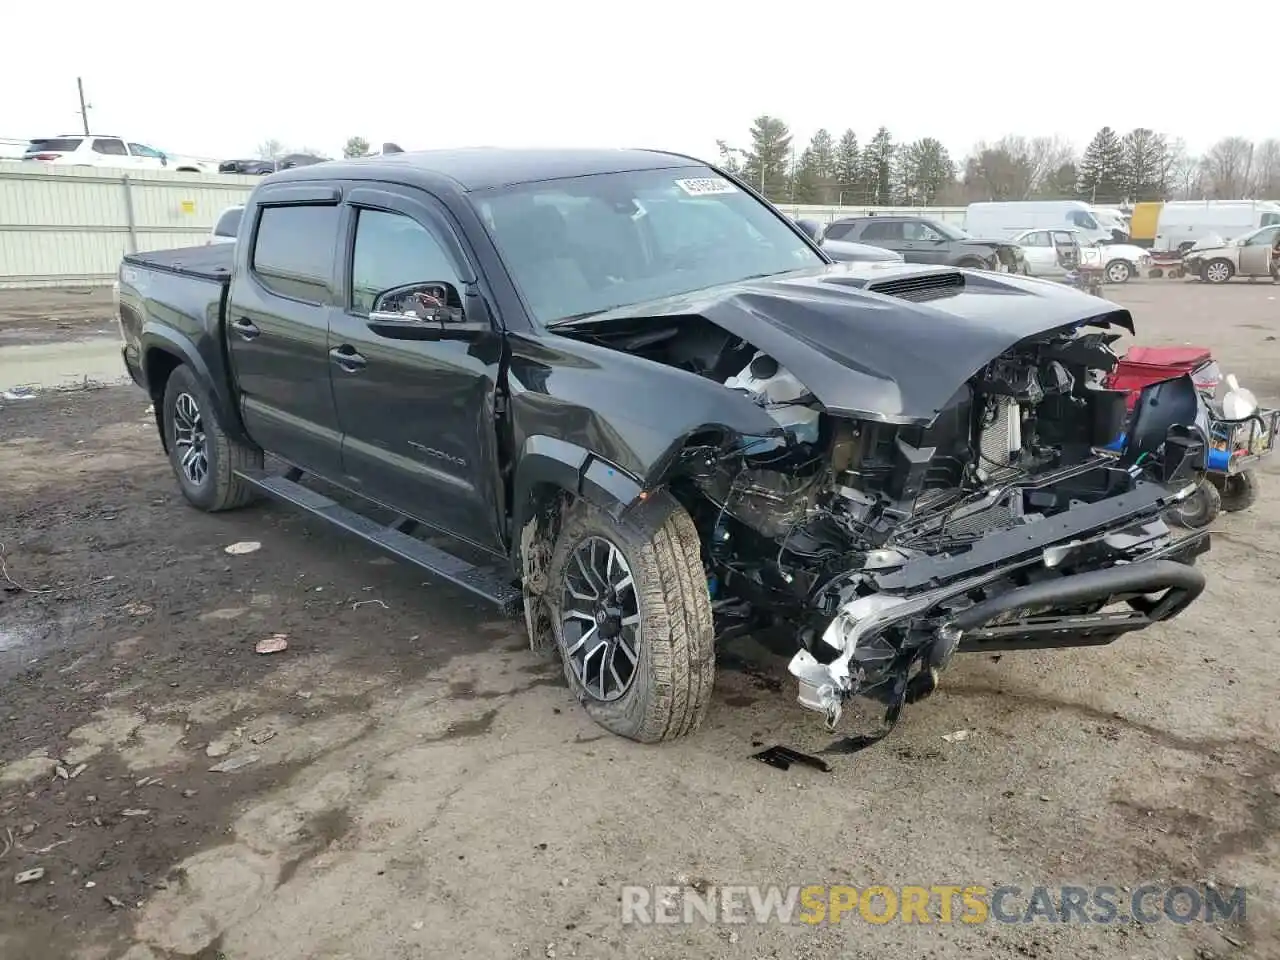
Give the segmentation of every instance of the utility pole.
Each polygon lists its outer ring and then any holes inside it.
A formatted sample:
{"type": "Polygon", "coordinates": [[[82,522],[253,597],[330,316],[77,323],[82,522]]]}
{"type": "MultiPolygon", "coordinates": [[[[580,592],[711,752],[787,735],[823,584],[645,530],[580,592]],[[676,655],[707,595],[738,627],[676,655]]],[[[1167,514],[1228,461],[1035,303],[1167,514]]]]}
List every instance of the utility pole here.
{"type": "Polygon", "coordinates": [[[83,78],[77,77],[77,83],[80,108],[79,112],[82,119],[82,125],[85,136],[89,136],[90,132],[88,118],[88,111],[92,105],[86,104],[82,79],[83,78]]]}

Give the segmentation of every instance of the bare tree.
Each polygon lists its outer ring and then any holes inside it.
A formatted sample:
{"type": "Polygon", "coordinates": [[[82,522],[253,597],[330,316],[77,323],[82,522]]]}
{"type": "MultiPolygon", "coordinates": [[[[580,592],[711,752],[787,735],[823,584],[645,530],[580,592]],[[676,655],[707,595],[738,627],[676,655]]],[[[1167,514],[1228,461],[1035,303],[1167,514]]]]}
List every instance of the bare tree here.
{"type": "Polygon", "coordinates": [[[1250,192],[1252,196],[1261,199],[1274,199],[1280,197],[1280,140],[1274,139],[1265,140],[1258,144],[1254,152],[1252,168],[1253,183],[1250,192]]]}
{"type": "Polygon", "coordinates": [[[1185,143],[1181,138],[1173,138],[1168,143],[1161,175],[1166,188],[1168,198],[1177,200],[1200,199],[1204,196],[1204,171],[1201,159],[1190,155],[1186,150],[1185,143]]]}
{"type": "Polygon", "coordinates": [[[1026,144],[1027,156],[1027,166],[1029,178],[1029,194],[1042,191],[1061,169],[1074,163],[1076,158],[1074,147],[1070,142],[1058,137],[1035,137],[1026,144]]]}
{"type": "Polygon", "coordinates": [[[260,159],[269,160],[273,160],[279,157],[284,151],[284,145],[278,140],[273,138],[260,143],[257,148],[257,155],[260,159]]]}
{"type": "Polygon", "coordinates": [[[1239,199],[1244,197],[1251,185],[1254,148],[1253,142],[1244,137],[1232,136],[1223,139],[1214,144],[1203,158],[1203,168],[1207,186],[1215,199],[1239,199]]]}
{"type": "Polygon", "coordinates": [[[1070,143],[1057,137],[1041,137],[1031,138],[1009,135],[993,143],[979,142],[965,164],[965,182],[969,195],[984,199],[1025,200],[1053,182],[1059,171],[1074,162],[1074,151],[1070,143]]]}

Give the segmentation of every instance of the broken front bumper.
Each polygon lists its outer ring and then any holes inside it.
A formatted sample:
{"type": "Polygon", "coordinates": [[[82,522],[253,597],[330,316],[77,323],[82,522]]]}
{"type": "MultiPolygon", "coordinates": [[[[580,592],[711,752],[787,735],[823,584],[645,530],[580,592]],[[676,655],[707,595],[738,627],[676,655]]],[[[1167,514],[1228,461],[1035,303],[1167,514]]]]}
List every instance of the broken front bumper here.
{"type": "Polygon", "coordinates": [[[796,653],[789,670],[798,679],[800,704],[825,714],[830,728],[838,721],[844,701],[858,693],[872,676],[897,666],[902,677],[912,661],[921,660],[933,679],[957,650],[1004,650],[1102,644],[1180,613],[1204,590],[1205,578],[1190,563],[1210,546],[1206,531],[1175,541],[1159,516],[1166,506],[1196,489],[1192,482],[1173,494],[1163,485],[1140,481],[1132,491],[1074,508],[1052,518],[988,534],[963,553],[906,557],[896,564],[888,549],[871,581],[876,591],[844,603],[825,631],[821,641],[836,657],[823,663],[808,649],[796,653]],[[930,640],[906,651],[885,639],[890,632],[923,625],[933,633],[930,640]],[[968,596],[1017,574],[1029,574],[1030,584],[992,593],[991,597],[965,606],[968,596]],[[1102,567],[1066,575],[1055,575],[1058,569],[1098,563],[1102,567]],[[1096,608],[1127,600],[1128,609],[1110,611],[1096,608]],[[1097,612],[1079,612],[1092,606],[1097,612]]]}

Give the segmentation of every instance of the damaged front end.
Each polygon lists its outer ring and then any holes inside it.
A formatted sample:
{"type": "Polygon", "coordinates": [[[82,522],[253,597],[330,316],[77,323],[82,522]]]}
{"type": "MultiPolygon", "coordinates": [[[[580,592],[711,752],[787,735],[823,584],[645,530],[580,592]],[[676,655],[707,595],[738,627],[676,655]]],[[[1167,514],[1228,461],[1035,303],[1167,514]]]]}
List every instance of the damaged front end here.
{"type": "Polygon", "coordinates": [[[786,639],[801,702],[835,725],[851,698],[863,695],[883,702],[890,727],[906,702],[931,694],[955,653],[1102,644],[1180,613],[1203,591],[1204,577],[1192,564],[1210,545],[1203,532],[1176,541],[1161,516],[1196,489],[1206,467],[1207,412],[1190,376],[1152,384],[1139,398],[1121,451],[1107,449],[1127,421],[1126,393],[1105,388],[1104,376],[1116,366],[1114,325],[1133,331],[1128,312],[1074,292],[991,274],[901,270],[888,278],[863,281],[844,274],[756,284],[636,315],[596,318],[564,332],[717,381],[767,414],[773,429],[746,433],[721,420],[686,438],[645,482],[666,485],[688,510],[701,534],[718,631],[779,635],[786,639]]]}

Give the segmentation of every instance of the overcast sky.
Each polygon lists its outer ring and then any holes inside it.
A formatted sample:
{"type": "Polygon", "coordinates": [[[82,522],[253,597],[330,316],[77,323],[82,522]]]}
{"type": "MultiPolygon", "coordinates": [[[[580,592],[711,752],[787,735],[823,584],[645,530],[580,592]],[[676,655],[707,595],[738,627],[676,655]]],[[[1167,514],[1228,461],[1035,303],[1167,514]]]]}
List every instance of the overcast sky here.
{"type": "Polygon", "coordinates": [[[718,3],[468,0],[464,2],[242,3],[19,2],[5,13],[4,87],[0,89],[0,137],[29,138],[79,130],[75,76],[84,77],[93,131],[114,133],[173,152],[222,158],[249,155],[267,138],[336,154],[350,135],[398,142],[407,149],[467,145],[649,146],[714,158],[717,138],[745,147],[752,118],[767,112],[787,121],[800,148],[818,127],[855,130],[863,142],[883,123],[899,141],[935,135],[960,159],[976,140],[1009,133],[1065,136],[1081,147],[1106,123],[1122,131],[1141,124],[1183,138],[1194,153],[1224,135],[1280,136],[1271,68],[1257,59],[1276,42],[1280,4],[1235,0],[1219,30],[1196,27],[1214,21],[1205,7],[1158,7],[1129,0],[1077,0],[1066,9],[1055,3],[876,2],[718,3]]]}

